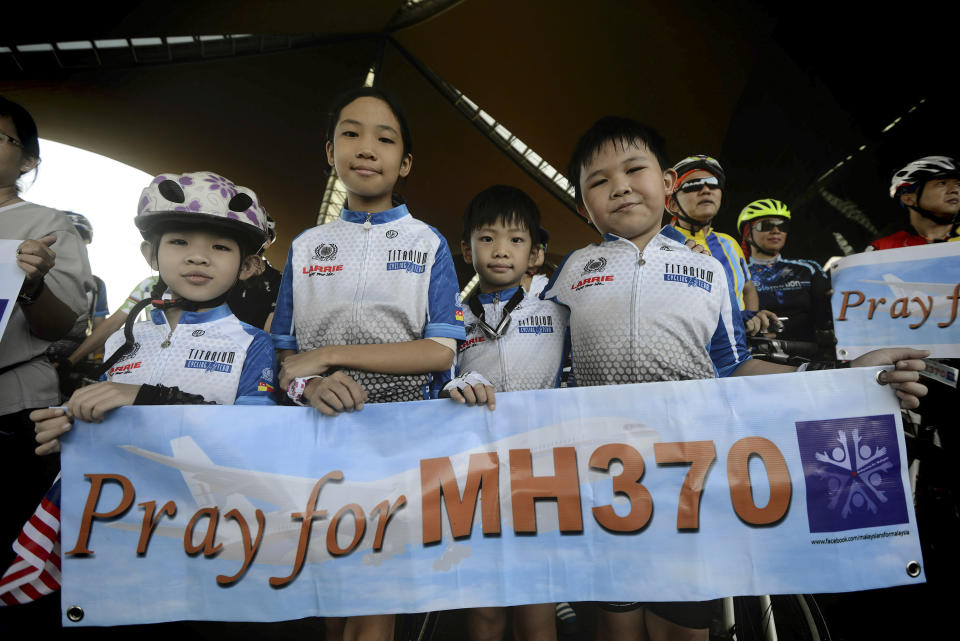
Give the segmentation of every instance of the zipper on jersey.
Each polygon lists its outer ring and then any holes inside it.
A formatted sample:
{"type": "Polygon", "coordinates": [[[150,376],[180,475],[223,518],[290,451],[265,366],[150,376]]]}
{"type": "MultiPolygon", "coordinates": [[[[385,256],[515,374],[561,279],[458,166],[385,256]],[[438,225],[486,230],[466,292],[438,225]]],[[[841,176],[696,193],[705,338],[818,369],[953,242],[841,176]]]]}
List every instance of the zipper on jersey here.
{"type": "MultiPolygon", "coordinates": [[[[509,389],[509,384],[507,378],[507,370],[504,361],[503,341],[506,337],[506,333],[509,333],[509,327],[507,332],[497,340],[494,341],[497,347],[499,364],[502,384],[501,385],[502,389],[509,389]]],[[[494,294],[493,304],[495,313],[493,318],[502,319],[502,310],[498,308],[500,302],[499,291],[494,294]]]]}
{"type": "Polygon", "coordinates": [[[631,309],[630,354],[635,358],[637,354],[638,326],[638,308],[639,286],[641,271],[646,262],[643,256],[643,251],[638,251],[637,265],[634,271],[634,276],[632,288],[631,309]]]}
{"type": "MultiPolygon", "coordinates": [[[[366,266],[368,262],[372,234],[366,232],[364,242],[363,256],[361,263],[360,272],[358,276],[354,307],[353,322],[354,330],[360,326],[360,318],[361,304],[366,282],[367,270],[366,266]]],[[[362,226],[365,231],[369,232],[372,228],[371,220],[372,214],[367,212],[366,218],[362,226]]]]}

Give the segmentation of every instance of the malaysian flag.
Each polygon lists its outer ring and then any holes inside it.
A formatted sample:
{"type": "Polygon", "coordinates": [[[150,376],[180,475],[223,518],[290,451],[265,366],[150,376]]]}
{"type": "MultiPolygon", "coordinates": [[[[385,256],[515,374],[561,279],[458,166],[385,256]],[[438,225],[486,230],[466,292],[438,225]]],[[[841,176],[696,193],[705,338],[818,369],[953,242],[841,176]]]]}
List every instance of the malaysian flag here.
{"type": "Polygon", "coordinates": [[[61,582],[60,519],[61,481],[59,473],[53,484],[33,515],[24,526],[13,546],[16,556],[15,560],[0,580],[0,605],[11,605],[33,601],[60,588],[61,582]]]}

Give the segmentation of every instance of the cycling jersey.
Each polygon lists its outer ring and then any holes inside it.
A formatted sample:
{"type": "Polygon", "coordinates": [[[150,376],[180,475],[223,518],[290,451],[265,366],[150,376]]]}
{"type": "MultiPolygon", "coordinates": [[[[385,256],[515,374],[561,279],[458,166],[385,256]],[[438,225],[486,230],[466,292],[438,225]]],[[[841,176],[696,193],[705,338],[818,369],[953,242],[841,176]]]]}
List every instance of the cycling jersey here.
{"type": "MultiPolygon", "coordinates": [[[[875,240],[867,247],[865,251],[891,249],[904,247],[925,245],[930,243],[927,239],[916,233],[912,227],[875,240]]],[[[949,242],[960,241],[960,236],[956,235],[957,231],[955,229],[952,235],[946,239],[933,241],[934,242],[949,242]]]]}
{"type": "MultiPolygon", "coordinates": [[[[121,383],[175,386],[188,393],[202,395],[206,401],[214,401],[219,404],[257,404],[272,405],[275,380],[275,355],[271,339],[264,331],[238,321],[225,304],[203,312],[183,311],[176,326],[172,331],[163,313],[155,309],[151,311],[150,320],[136,323],[133,328],[135,341],[133,350],[118,361],[106,373],[106,380],[121,383]]],[[[107,340],[105,354],[112,355],[124,342],[123,330],[119,330],[107,340]]]]}
{"type": "MultiPolygon", "coordinates": [[[[457,372],[476,371],[488,379],[497,392],[552,388],[558,386],[565,355],[569,349],[568,325],[569,310],[551,301],[544,301],[528,292],[510,313],[510,322],[503,336],[495,339],[486,335],[470,308],[464,310],[466,338],[458,347],[457,372]]],[[[518,288],[511,289],[486,294],[478,293],[477,297],[483,308],[485,322],[495,328],[499,323],[505,307],[518,288]]]]}
{"type": "Polygon", "coordinates": [[[715,258],[692,252],[684,246],[685,236],[672,227],[667,225],[641,252],[631,241],[606,233],[603,242],[572,252],[558,268],[541,297],[569,307],[574,375],[579,386],[710,378],[729,375],[750,357],[745,342],[745,331],[721,264],[715,258]]]}
{"type": "Polygon", "coordinates": [[[767,262],[751,256],[749,264],[753,281],[759,295],[760,308],[788,318],[778,339],[816,342],[815,330],[825,330],[830,328],[832,316],[827,292],[829,288],[827,277],[817,262],[810,260],[788,260],[778,257],[767,262]]]}
{"type": "Polygon", "coordinates": [[[746,282],[750,280],[750,272],[741,247],[731,236],[710,230],[705,235],[702,228],[694,233],[677,225],[673,226],[687,239],[692,239],[707,249],[708,253],[718,260],[723,266],[731,289],[735,292],[738,309],[744,310],[743,293],[743,288],[746,282]]]}
{"type": "MultiPolygon", "coordinates": [[[[293,241],[284,270],[271,329],[276,349],[306,351],[326,345],[346,345],[407,342],[423,338],[440,337],[464,340],[463,316],[455,270],[446,241],[435,229],[412,217],[404,204],[389,210],[372,214],[343,210],[340,217],[329,223],[307,230],[293,241]]],[[[428,374],[406,376],[351,370],[344,370],[368,392],[370,402],[417,400],[427,397],[428,374]]]]}

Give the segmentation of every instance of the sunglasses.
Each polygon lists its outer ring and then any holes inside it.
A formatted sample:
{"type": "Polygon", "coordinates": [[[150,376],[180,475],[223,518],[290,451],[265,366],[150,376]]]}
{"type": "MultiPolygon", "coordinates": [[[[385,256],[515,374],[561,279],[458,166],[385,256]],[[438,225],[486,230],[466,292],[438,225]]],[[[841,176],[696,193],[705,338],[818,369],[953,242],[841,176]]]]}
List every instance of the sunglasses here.
{"type": "Polygon", "coordinates": [[[709,176],[701,178],[689,180],[680,185],[679,190],[684,193],[694,193],[698,192],[704,187],[711,189],[721,189],[719,179],[713,176],[709,176]]]}
{"type": "Polygon", "coordinates": [[[754,229],[761,232],[770,232],[778,230],[784,233],[787,233],[789,229],[789,222],[785,220],[762,220],[755,224],[754,229]]]}

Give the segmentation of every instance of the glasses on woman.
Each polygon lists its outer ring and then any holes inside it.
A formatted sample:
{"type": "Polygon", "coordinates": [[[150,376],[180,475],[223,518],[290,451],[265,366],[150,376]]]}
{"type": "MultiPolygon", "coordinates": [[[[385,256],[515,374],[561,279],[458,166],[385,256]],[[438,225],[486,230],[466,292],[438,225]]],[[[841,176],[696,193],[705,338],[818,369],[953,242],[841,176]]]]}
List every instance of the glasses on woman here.
{"type": "Polygon", "coordinates": [[[24,147],[20,141],[13,137],[5,133],[0,132],[0,141],[8,143],[18,148],[23,149],[24,147]]]}
{"type": "Polygon", "coordinates": [[[762,220],[755,224],[754,230],[762,232],[770,232],[778,230],[784,233],[788,233],[789,226],[788,221],[782,220],[762,220]]]}

